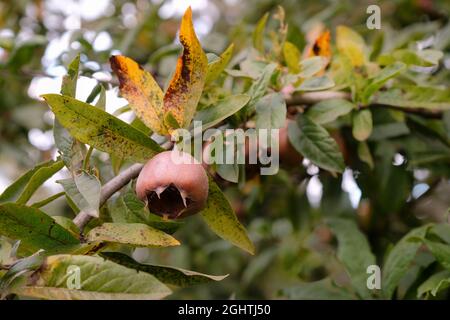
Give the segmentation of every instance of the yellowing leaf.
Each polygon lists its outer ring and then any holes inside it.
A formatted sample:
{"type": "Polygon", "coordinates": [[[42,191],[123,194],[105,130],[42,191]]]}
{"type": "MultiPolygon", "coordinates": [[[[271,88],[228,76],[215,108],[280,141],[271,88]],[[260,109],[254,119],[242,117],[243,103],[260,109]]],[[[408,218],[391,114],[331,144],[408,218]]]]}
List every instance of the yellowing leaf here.
{"type": "Polygon", "coordinates": [[[192,11],[190,6],[186,11],[182,19],[179,36],[180,41],[184,48],[182,55],[178,59],[176,69],[164,97],[164,113],[170,111],[180,126],[185,127],[189,125],[193,117],[204,86],[205,81],[208,68],[208,63],[207,58],[198,40],[193,27],[192,18],[192,11]]]}
{"type": "Polygon", "coordinates": [[[300,72],[300,52],[296,46],[292,43],[288,41],[286,41],[283,46],[283,55],[286,63],[290,72],[294,74],[296,74],[300,72]]]}
{"type": "Polygon", "coordinates": [[[160,134],[166,134],[167,130],[164,125],[163,104],[164,93],[161,89],[150,73],[144,70],[133,60],[124,56],[112,56],[110,59],[112,69],[118,76],[120,84],[120,91],[123,97],[127,99],[132,109],[141,120],[152,130],[160,134]]]}
{"type": "Polygon", "coordinates": [[[367,61],[367,48],[365,44],[364,39],[357,33],[351,29],[347,27],[343,26],[337,26],[337,48],[340,53],[348,57],[354,67],[358,67],[364,65],[367,61]]]}

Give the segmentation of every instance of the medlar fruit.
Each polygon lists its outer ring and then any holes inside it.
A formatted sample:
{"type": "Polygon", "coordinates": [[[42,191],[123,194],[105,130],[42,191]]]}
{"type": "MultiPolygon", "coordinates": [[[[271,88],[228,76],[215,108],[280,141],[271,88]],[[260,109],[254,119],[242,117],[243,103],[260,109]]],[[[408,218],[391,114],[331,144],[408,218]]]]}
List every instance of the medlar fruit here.
{"type": "Polygon", "coordinates": [[[202,165],[190,155],[186,153],[177,151],[166,151],[156,155],[146,163],[137,179],[136,188],[136,193],[139,199],[145,202],[152,213],[171,219],[183,218],[197,213],[205,207],[208,195],[208,177],[202,165]]]}

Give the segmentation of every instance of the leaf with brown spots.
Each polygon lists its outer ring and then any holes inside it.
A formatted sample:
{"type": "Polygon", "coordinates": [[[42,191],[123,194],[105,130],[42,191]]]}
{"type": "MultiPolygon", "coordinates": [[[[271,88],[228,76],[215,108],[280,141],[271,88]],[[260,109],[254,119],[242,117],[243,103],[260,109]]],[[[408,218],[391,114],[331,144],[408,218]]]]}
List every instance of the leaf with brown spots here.
{"type": "MultiPolygon", "coordinates": [[[[181,43],[184,47],[182,55],[178,59],[175,73],[169,85],[164,97],[164,112],[166,113],[170,111],[181,127],[187,127],[190,123],[193,117],[204,86],[205,81],[208,68],[208,63],[207,58],[198,40],[193,27],[192,18],[192,11],[190,6],[186,11],[182,19],[179,38],[181,43]]],[[[170,127],[170,124],[165,123],[170,127]]]]}
{"type": "Polygon", "coordinates": [[[176,246],[180,244],[179,241],[164,232],[144,224],[138,223],[105,223],[100,226],[93,229],[88,233],[87,238],[90,241],[101,241],[114,243],[127,244],[138,247],[161,247],[176,246]]]}
{"type": "Polygon", "coordinates": [[[167,130],[164,125],[163,104],[163,100],[164,96],[163,92],[151,74],[143,69],[133,60],[127,57],[119,55],[110,57],[111,68],[117,75],[119,79],[121,95],[128,100],[131,108],[142,121],[152,130],[160,134],[166,134],[167,130]]]}
{"type": "Polygon", "coordinates": [[[220,237],[227,241],[251,254],[255,254],[255,248],[244,227],[237,218],[228,200],[212,178],[209,178],[209,194],[206,207],[201,213],[203,219],[211,230],[220,237]]]}
{"type": "Polygon", "coordinates": [[[13,203],[7,203],[0,206],[0,235],[16,240],[21,240],[20,249],[28,253],[41,249],[47,250],[57,248],[64,245],[71,245],[79,243],[78,239],[74,237],[71,233],[58,224],[49,216],[40,210],[35,208],[13,203]]]}

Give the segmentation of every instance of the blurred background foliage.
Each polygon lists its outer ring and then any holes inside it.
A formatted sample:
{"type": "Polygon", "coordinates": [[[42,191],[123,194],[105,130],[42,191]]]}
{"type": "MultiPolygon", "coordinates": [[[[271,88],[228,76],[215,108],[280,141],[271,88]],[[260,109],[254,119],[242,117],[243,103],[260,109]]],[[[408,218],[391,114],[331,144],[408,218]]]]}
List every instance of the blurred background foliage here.
{"type": "MultiPolygon", "coordinates": [[[[162,85],[173,71],[180,48],[176,39],[180,18],[187,6],[191,5],[194,12],[194,25],[205,51],[219,54],[231,43],[235,44],[235,56],[250,45],[254,26],[265,12],[275,12],[279,5],[284,7],[289,28],[287,39],[301,49],[306,46],[305,35],[318,20],[333,32],[338,24],[350,26],[364,36],[367,42],[373,45],[383,37],[385,47],[402,48],[412,41],[435,41],[437,49],[444,51],[444,70],[436,76],[436,82],[449,84],[450,46],[449,1],[413,0],[376,1],[382,12],[382,29],[373,31],[366,28],[367,8],[373,1],[290,0],[280,1],[194,0],[190,1],[54,0],[1,0],[0,5],[0,193],[22,173],[35,164],[56,157],[52,130],[53,115],[39,98],[40,93],[59,92],[62,77],[66,71],[66,65],[81,52],[82,70],[76,97],[83,101],[99,82],[107,87],[107,111],[112,113],[127,104],[118,94],[116,79],[112,76],[108,61],[110,55],[119,53],[130,56],[151,71],[162,85]]],[[[245,184],[227,188],[226,192],[240,218],[247,227],[257,249],[256,256],[249,256],[213,235],[198,218],[187,219],[177,236],[183,244],[175,249],[137,249],[133,256],[138,260],[177,266],[211,274],[231,274],[222,282],[182,289],[174,294],[172,298],[273,298],[286,297],[280,290],[300,282],[320,280],[328,276],[343,287],[349,280],[342,265],[336,258],[336,240],[324,222],[324,217],[344,215],[357,217],[360,228],[365,231],[377,260],[381,262],[388,248],[410,229],[427,221],[443,221],[449,205],[449,163],[429,164],[420,169],[411,169],[401,146],[416,142],[408,137],[382,140],[373,143],[375,170],[371,171],[357,159],[353,168],[337,178],[307,163],[302,170],[291,172],[281,170],[279,174],[251,180],[245,184]]],[[[46,183],[35,196],[38,200],[62,190],[55,181],[65,177],[63,170],[46,183]]],[[[49,214],[73,216],[61,198],[43,208],[49,214]]],[[[105,179],[112,176],[110,160],[98,151],[95,162],[105,179]]],[[[342,130],[342,139],[350,158],[356,158],[350,131],[342,130]]],[[[414,282],[406,278],[396,297],[407,297],[414,282]]],[[[132,120],[129,112],[119,116],[128,121],[132,120]]]]}

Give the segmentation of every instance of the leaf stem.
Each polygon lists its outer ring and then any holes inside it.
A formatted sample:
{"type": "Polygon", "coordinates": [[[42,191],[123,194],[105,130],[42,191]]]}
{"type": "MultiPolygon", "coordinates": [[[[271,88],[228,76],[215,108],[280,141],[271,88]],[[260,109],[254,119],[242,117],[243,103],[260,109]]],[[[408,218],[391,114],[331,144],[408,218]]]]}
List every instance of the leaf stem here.
{"type": "Polygon", "coordinates": [[[83,162],[83,170],[88,170],[89,168],[89,166],[90,158],[94,149],[91,145],[88,150],[85,158],[83,162]]]}
{"type": "Polygon", "coordinates": [[[60,192],[40,201],[36,202],[31,205],[31,207],[40,208],[57,199],[65,194],[65,192],[60,192]]]}

